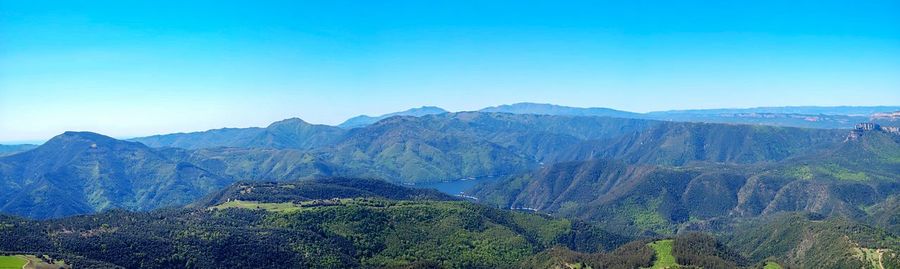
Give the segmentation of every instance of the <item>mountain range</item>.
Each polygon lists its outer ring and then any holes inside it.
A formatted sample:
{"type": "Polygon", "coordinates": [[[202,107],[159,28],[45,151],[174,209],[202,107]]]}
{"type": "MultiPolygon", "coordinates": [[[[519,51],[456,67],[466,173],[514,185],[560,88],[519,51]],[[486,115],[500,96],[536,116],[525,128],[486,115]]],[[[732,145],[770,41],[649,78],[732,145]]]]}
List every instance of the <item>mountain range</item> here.
{"type": "Polygon", "coordinates": [[[141,143],[117,140],[97,134],[72,132],[60,135],[34,150],[0,158],[0,176],[6,185],[3,211],[41,218],[95,212],[110,208],[142,210],[187,203],[215,189],[239,180],[295,180],[326,176],[343,176],[379,178],[394,182],[431,182],[490,176],[513,176],[558,163],[599,159],[619,160],[629,165],[682,166],[697,163],[750,166],[775,163],[805,154],[814,154],[839,146],[846,138],[847,131],[740,125],[693,123],[600,117],[468,112],[419,116],[394,116],[369,126],[347,130],[335,127],[308,124],[298,119],[283,120],[261,129],[243,129],[156,137],[150,140],[134,139],[151,143],[170,140],[174,144],[159,148],[148,147],[141,143]],[[47,202],[36,197],[52,196],[55,202],[47,202]]]}
{"type": "MultiPolygon", "coordinates": [[[[735,109],[679,110],[643,113],[636,113],[605,108],[583,108],[534,103],[518,103],[484,108],[478,112],[565,116],[589,116],[672,121],[763,125],[828,129],[852,129],[856,123],[872,121],[891,126],[900,125],[900,116],[892,116],[893,111],[900,111],[900,106],[848,107],[771,107],[735,109]]],[[[288,119],[274,123],[265,128],[226,128],[199,132],[158,135],[129,139],[153,147],[175,147],[193,149],[219,147],[259,147],[308,149],[327,145],[334,142],[332,138],[341,136],[346,130],[368,126],[387,118],[398,116],[420,117],[450,113],[439,107],[425,106],[374,117],[362,115],[350,119],[336,126],[310,124],[296,118],[288,119]],[[325,133],[319,137],[311,136],[325,133]]]]}
{"type": "MultiPolygon", "coordinates": [[[[772,263],[785,267],[886,268],[900,264],[900,176],[900,135],[892,128],[853,124],[853,130],[662,120],[642,114],[604,109],[583,109],[537,104],[518,104],[468,112],[448,112],[430,107],[343,127],[312,124],[293,117],[262,128],[232,128],[120,140],[90,132],[65,132],[34,148],[18,147],[0,158],[0,212],[14,216],[0,216],[0,251],[34,255],[46,253],[85,268],[249,267],[543,268],[552,267],[632,268],[657,266],[665,259],[683,267],[724,268],[756,268],[772,263]],[[474,179],[490,178],[459,197],[431,190],[406,188],[401,185],[474,179]]],[[[818,108],[766,109],[751,113],[815,112],[830,116],[894,119],[891,112],[864,116],[827,114],[818,108]]],[[[834,109],[843,113],[881,111],[882,107],[834,109]]]]}

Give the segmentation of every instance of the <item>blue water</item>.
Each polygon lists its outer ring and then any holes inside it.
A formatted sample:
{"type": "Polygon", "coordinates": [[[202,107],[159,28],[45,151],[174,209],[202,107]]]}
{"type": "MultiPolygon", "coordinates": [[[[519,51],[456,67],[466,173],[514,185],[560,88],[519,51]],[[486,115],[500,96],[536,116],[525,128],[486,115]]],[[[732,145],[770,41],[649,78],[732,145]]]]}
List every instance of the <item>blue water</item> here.
{"type": "Polygon", "coordinates": [[[458,180],[441,182],[429,183],[418,183],[414,185],[405,185],[405,186],[417,188],[429,188],[438,190],[438,191],[452,195],[459,195],[468,194],[466,192],[476,185],[483,182],[489,182],[493,181],[497,179],[496,177],[482,177],[480,178],[464,179],[458,180]]]}

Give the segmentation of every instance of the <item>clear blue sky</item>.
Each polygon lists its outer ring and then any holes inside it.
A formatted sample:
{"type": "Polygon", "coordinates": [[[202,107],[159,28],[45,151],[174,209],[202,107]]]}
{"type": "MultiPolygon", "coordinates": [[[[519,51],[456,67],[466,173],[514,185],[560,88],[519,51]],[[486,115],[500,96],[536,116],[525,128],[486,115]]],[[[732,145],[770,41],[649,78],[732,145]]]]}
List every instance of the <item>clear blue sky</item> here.
{"type": "Polygon", "coordinates": [[[334,124],[357,114],[378,114],[432,104],[454,111],[522,101],[605,107],[641,112],[666,109],[806,105],[900,105],[900,1],[626,1],[591,2],[469,1],[159,1],[0,1],[0,142],[46,139],[65,130],[89,130],[120,137],[227,127],[263,126],[282,118],[299,117],[314,123],[334,124]]]}

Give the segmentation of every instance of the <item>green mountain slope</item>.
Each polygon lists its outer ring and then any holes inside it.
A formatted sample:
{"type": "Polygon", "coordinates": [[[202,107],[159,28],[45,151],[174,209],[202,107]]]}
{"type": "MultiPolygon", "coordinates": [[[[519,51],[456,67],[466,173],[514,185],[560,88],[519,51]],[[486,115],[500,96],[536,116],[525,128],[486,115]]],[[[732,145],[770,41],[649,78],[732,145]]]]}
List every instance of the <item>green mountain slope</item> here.
{"type": "Polygon", "coordinates": [[[780,264],[797,266],[801,268],[898,268],[900,264],[900,239],[895,235],[889,234],[880,229],[843,219],[822,219],[818,216],[812,216],[805,214],[779,214],[774,216],[738,223],[726,233],[726,241],[729,246],[755,260],[768,259],[778,260],[780,264]]]}
{"type": "Polygon", "coordinates": [[[610,228],[629,233],[653,232],[666,234],[675,232],[681,224],[692,223],[702,225],[715,219],[769,215],[786,211],[812,212],[829,216],[840,216],[862,221],[873,219],[890,226],[896,223],[890,212],[894,206],[891,199],[900,191],[900,178],[896,177],[897,163],[893,160],[898,142],[891,134],[873,133],[854,141],[838,142],[832,150],[818,151],[771,164],[749,165],[698,164],[676,167],[652,165],[632,165],[622,161],[594,160],[579,162],[565,162],[547,166],[535,172],[508,178],[483,187],[474,194],[484,202],[503,207],[526,208],[584,219],[600,221],[610,228]]]}
{"type": "Polygon", "coordinates": [[[168,159],[163,155],[139,143],[121,141],[93,133],[81,132],[67,132],[30,151],[0,158],[0,211],[29,217],[42,218],[88,213],[114,208],[123,208],[133,210],[147,210],[159,207],[181,205],[229,183],[226,179],[191,164],[168,159]]]}

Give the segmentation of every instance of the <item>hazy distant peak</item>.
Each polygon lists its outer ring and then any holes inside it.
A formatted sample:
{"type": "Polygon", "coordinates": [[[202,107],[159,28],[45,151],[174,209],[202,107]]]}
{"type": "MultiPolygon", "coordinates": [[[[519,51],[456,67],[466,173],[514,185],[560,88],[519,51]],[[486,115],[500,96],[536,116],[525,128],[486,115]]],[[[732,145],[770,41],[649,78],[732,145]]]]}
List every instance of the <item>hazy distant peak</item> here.
{"type": "Polygon", "coordinates": [[[630,118],[639,116],[639,114],[630,112],[617,110],[609,108],[596,107],[586,108],[564,106],[552,104],[523,102],[484,108],[480,112],[497,112],[519,114],[557,115],[576,116],[597,116],[620,117],[628,117],[630,118]]]}
{"type": "Polygon", "coordinates": [[[120,140],[104,135],[98,133],[83,131],[67,131],[62,134],[56,136],[50,139],[46,144],[56,143],[60,142],[79,141],[85,141],[99,143],[111,143],[120,142],[120,140]]]}
{"type": "Polygon", "coordinates": [[[649,112],[650,115],[681,114],[704,114],[708,115],[717,114],[758,113],[796,114],[811,115],[834,115],[857,116],[867,116],[878,113],[900,110],[900,106],[784,106],[780,107],[761,107],[739,108],[692,109],[674,110],[649,112]]]}
{"type": "Polygon", "coordinates": [[[274,122],[269,125],[268,128],[283,126],[301,125],[313,125],[299,118],[295,117],[292,118],[290,118],[274,122]]]}
{"type": "Polygon", "coordinates": [[[423,106],[418,108],[413,108],[405,111],[392,113],[384,115],[383,116],[405,115],[408,116],[421,116],[435,114],[448,113],[448,111],[436,106],[423,106]]]}
{"type": "Polygon", "coordinates": [[[372,116],[362,115],[351,118],[338,125],[339,127],[347,129],[361,127],[370,125],[384,119],[396,116],[408,116],[419,117],[429,115],[448,113],[448,111],[436,106],[421,106],[423,107],[409,109],[404,111],[390,113],[378,116],[372,116]]]}

